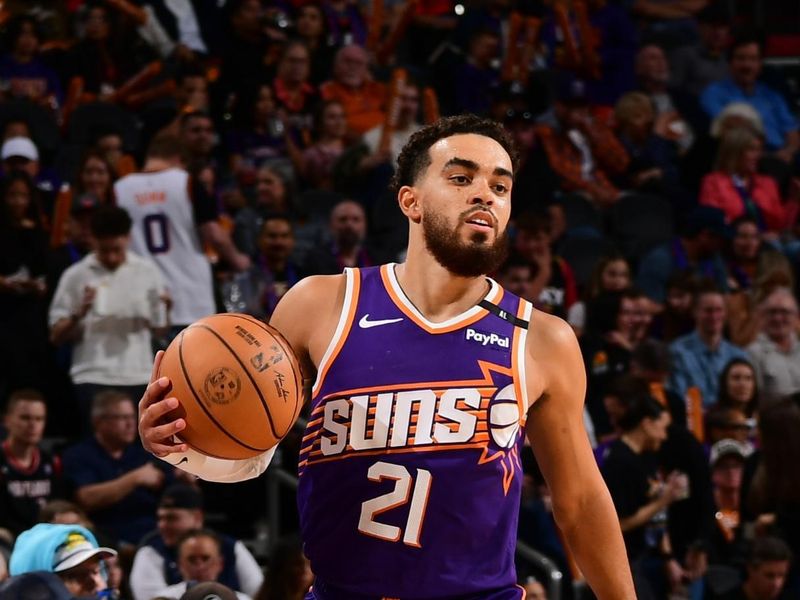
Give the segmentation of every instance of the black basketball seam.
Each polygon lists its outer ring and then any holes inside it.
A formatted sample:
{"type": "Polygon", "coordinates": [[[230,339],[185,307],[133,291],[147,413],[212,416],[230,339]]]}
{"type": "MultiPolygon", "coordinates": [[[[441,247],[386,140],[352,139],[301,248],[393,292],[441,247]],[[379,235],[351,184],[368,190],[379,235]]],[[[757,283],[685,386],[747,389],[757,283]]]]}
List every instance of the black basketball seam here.
{"type": "MultiPolygon", "coordinates": [[[[289,342],[277,329],[265,326],[266,324],[248,315],[237,313],[222,313],[227,317],[231,317],[241,319],[258,326],[265,332],[274,337],[282,346],[288,357],[297,357],[289,342]]],[[[293,417],[292,422],[287,429],[286,434],[290,431],[299,416],[304,404],[304,398],[302,398],[303,390],[301,384],[298,380],[300,373],[299,361],[296,369],[292,368],[296,392],[300,398],[296,403],[296,408],[293,412],[293,417]]]]}
{"type": "MultiPolygon", "coordinates": [[[[270,413],[268,405],[255,380],[252,375],[231,346],[215,331],[207,325],[198,323],[191,326],[205,329],[212,333],[229,351],[239,364],[242,369],[247,376],[257,393],[267,416],[273,435],[277,441],[282,438],[277,433],[270,413]]],[[[266,448],[264,451],[270,449],[266,448]]]]}
{"type": "MultiPolygon", "coordinates": [[[[179,360],[184,377],[184,379],[193,395],[197,404],[210,420],[216,425],[217,429],[221,431],[233,441],[242,446],[248,449],[259,452],[264,452],[270,448],[263,449],[251,446],[243,442],[226,430],[209,411],[203,403],[194,387],[191,379],[185,366],[182,354],[182,348],[183,336],[182,334],[178,347],[178,354],[179,360]]],[[[196,325],[199,327],[208,328],[202,325],[196,325]]],[[[231,352],[233,351],[228,347],[231,352]]]]}

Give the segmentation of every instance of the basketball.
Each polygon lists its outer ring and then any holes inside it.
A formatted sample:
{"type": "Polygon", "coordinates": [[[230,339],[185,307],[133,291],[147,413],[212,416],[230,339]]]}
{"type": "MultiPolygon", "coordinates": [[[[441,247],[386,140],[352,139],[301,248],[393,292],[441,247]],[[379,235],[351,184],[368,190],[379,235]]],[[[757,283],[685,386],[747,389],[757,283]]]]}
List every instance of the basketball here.
{"type": "Polygon", "coordinates": [[[199,320],[182,331],[167,348],[160,365],[159,376],[169,376],[173,386],[170,394],[179,400],[180,407],[168,415],[170,419],[183,417],[187,426],[179,435],[180,439],[199,452],[213,457],[227,459],[244,459],[259,455],[276,445],[291,429],[302,407],[302,378],[298,363],[288,342],[274,328],[247,315],[228,313],[213,315],[199,320]]]}

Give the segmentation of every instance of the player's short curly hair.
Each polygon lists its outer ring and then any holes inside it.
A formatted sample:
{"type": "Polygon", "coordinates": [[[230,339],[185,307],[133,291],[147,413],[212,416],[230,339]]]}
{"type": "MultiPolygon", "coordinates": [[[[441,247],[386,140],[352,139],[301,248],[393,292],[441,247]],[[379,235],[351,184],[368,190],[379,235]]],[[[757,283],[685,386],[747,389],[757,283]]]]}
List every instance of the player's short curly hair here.
{"type": "Polygon", "coordinates": [[[409,186],[414,185],[420,175],[431,163],[429,148],[439,140],[460,134],[476,134],[491,138],[498,142],[510,156],[515,172],[518,164],[518,155],[512,138],[499,122],[469,114],[461,115],[442,118],[414,133],[402,149],[398,158],[398,164],[389,188],[396,194],[402,186],[409,186]]]}

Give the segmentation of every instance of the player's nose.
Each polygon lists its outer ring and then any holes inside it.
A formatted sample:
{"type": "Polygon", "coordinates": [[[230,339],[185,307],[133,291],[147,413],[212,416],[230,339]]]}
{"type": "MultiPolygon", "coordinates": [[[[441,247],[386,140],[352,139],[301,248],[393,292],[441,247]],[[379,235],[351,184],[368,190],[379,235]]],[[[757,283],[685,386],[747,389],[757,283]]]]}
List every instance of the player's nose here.
{"type": "Polygon", "coordinates": [[[471,204],[477,204],[492,205],[494,202],[493,192],[487,180],[483,179],[475,179],[475,186],[473,190],[473,196],[471,200],[471,204]]]}

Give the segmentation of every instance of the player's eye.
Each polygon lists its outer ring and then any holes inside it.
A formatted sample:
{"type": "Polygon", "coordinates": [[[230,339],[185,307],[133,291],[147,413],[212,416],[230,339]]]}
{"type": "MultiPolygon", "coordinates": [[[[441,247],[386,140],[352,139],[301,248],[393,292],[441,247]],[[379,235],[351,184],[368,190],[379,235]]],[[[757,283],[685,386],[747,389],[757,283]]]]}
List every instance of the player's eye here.
{"type": "Polygon", "coordinates": [[[450,177],[450,181],[458,185],[465,185],[469,183],[470,182],[470,178],[464,175],[455,175],[450,177]]]}
{"type": "Polygon", "coordinates": [[[508,192],[508,187],[504,184],[500,183],[502,184],[497,184],[494,186],[495,192],[502,195],[508,192]]]}

